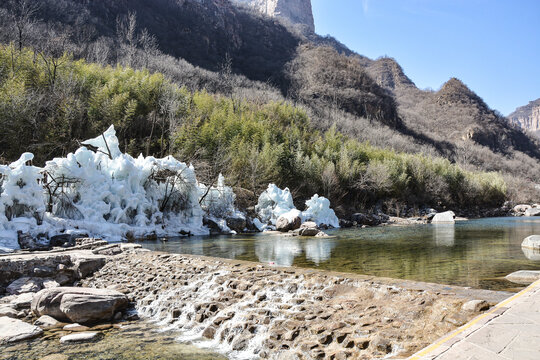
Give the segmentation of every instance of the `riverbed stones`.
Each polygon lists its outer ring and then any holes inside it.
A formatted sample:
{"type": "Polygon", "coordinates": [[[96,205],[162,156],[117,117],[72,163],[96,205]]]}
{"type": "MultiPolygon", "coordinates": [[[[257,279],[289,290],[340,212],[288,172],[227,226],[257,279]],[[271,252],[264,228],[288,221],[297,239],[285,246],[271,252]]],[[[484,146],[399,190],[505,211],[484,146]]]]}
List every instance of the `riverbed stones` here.
{"type": "Polygon", "coordinates": [[[436,224],[454,224],[455,222],[455,213],[452,211],[448,211],[444,212],[435,214],[431,221],[431,223],[436,224]]]}
{"type": "Polygon", "coordinates": [[[111,320],[117,312],[126,308],[128,304],[128,299],[126,295],[116,291],[107,289],[80,288],[68,287],[60,287],[51,289],[45,289],[36,294],[32,303],[32,311],[36,316],[49,315],[61,321],[83,323],[106,321],[111,320]]]}
{"type": "Polygon", "coordinates": [[[504,278],[514,283],[525,285],[528,285],[540,279],[540,271],[526,270],[522,270],[511,273],[504,278]]]}
{"type": "Polygon", "coordinates": [[[42,329],[36,326],[27,323],[20,320],[7,317],[0,317],[0,345],[34,338],[41,335],[44,331],[42,329]]]}
{"type": "Polygon", "coordinates": [[[80,332],[82,333],[78,333],[62,336],[60,339],[60,343],[67,343],[84,342],[96,340],[98,338],[99,334],[98,332],[80,332]]]}

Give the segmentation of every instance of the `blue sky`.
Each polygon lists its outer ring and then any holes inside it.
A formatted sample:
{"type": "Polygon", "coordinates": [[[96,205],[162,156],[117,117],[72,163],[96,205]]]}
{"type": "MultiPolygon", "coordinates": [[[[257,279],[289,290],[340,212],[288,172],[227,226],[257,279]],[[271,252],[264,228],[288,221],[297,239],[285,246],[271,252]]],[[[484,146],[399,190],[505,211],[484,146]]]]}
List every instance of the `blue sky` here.
{"type": "Polygon", "coordinates": [[[330,34],[356,52],[374,59],[385,55],[395,58],[419,88],[432,88],[436,90],[451,77],[458,77],[486,101],[489,106],[507,115],[516,108],[540,97],[540,0],[312,0],[317,34],[330,34]]]}

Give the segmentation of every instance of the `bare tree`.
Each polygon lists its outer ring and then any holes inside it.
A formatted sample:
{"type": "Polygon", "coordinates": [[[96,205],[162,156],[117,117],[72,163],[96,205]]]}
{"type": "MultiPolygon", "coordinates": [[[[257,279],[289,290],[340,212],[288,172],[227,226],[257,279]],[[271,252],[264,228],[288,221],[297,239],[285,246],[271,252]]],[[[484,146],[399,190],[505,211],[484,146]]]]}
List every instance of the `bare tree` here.
{"type": "Polygon", "coordinates": [[[117,38],[120,44],[125,60],[125,65],[131,66],[136,52],[137,46],[136,27],[137,25],[136,14],[130,11],[127,16],[117,18],[116,26],[117,38]]]}
{"type": "Polygon", "coordinates": [[[26,42],[33,27],[38,21],[35,17],[40,7],[34,0],[9,0],[9,4],[11,8],[10,15],[16,35],[18,49],[21,51],[26,42]]]}
{"type": "Polygon", "coordinates": [[[155,56],[159,54],[158,45],[156,37],[148,32],[148,31],[145,27],[141,33],[138,38],[138,42],[142,50],[142,62],[141,66],[148,69],[150,59],[155,56]]]}

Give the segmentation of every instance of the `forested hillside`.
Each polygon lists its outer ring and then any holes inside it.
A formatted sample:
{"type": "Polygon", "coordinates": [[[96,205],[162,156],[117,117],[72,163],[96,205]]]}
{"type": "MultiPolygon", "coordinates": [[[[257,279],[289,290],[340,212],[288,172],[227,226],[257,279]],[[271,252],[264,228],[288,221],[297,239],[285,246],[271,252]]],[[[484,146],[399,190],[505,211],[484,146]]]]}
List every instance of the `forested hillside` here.
{"type": "MultiPolygon", "coordinates": [[[[353,53],[333,38],[298,33],[277,21],[237,8],[226,0],[164,0],[94,1],[12,0],[0,4],[0,41],[13,46],[3,48],[2,87],[18,89],[3,103],[2,126],[20,138],[2,139],[4,161],[14,160],[21,151],[35,151],[38,162],[74,150],[78,140],[94,136],[112,123],[116,124],[123,149],[135,155],[139,152],[158,155],[172,152],[209,170],[207,182],[225,165],[227,177],[244,189],[254,193],[268,178],[283,186],[290,186],[299,194],[315,190],[336,200],[353,198],[353,206],[368,207],[386,202],[436,206],[455,204],[473,207],[503,202],[504,186],[498,177],[475,181],[472,172],[498,171],[508,184],[507,197],[515,201],[533,201],[540,196],[533,186],[540,172],[538,144],[520,131],[508,126],[500,115],[488,108],[477,95],[456,81],[451,81],[438,92],[419,90],[393,59],[383,58],[375,61],[353,53]],[[324,161],[303,173],[302,164],[292,161],[298,149],[293,145],[283,154],[277,154],[280,142],[275,142],[274,128],[257,125],[261,140],[246,138],[231,140],[230,133],[270,116],[269,109],[279,112],[282,106],[291,107],[308,120],[309,126],[302,131],[326,139],[327,134],[335,134],[343,144],[337,149],[320,151],[303,145],[309,159],[328,156],[335,169],[324,161]],[[399,169],[380,173],[407,174],[402,187],[392,187],[397,178],[373,181],[369,191],[355,187],[369,174],[379,173],[365,163],[347,175],[340,173],[338,164],[349,142],[389,155],[399,169]],[[443,162],[445,168],[462,173],[460,179],[469,179],[473,195],[460,196],[450,190],[456,183],[446,171],[436,171],[438,180],[426,181],[434,190],[416,186],[407,158],[443,162]],[[247,180],[232,170],[244,166],[249,156],[264,164],[270,155],[279,157],[279,168],[260,172],[260,180],[247,180]],[[230,128],[213,123],[216,107],[223,116],[241,119],[230,128]],[[197,136],[209,126],[213,126],[218,143],[207,144],[197,136]],[[203,98],[212,111],[181,112],[203,98]],[[28,65],[24,77],[16,65],[19,60],[28,65]],[[179,99],[169,88],[174,84],[182,95],[179,99]],[[260,153],[253,154],[253,141],[258,145],[260,153]],[[91,63],[113,66],[102,70],[91,63]],[[497,192],[484,191],[486,183],[497,192]],[[230,158],[242,154],[243,161],[230,158]],[[86,74],[76,77],[83,67],[86,74]],[[341,186],[345,190],[330,194],[341,186]],[[271,104],[287,104],[272,108],[271,104]],[[231,151],[233,144],[239,151],[231,151]]],[[[275,128],[284,133],[297,132],[290,122],[275,128]]],[[[318,142],[304,139],[305,145],[318,142]]]]}
{"type": "Polygon", "coordinates": [[[283,101],[255,102],[178,88],[160,74],[120,67],[106,67],[73,60],[67,55],[61,58],[47,58],[25,48],[20,51],[12,46],[0,47],[0,123],[8,132],[0,140],[0,146],[8,151],[3,156],[14,158],[23,151],[30,150],[37,154],[36,161],[42,163],[53,156],[64,155],[83,136],[97,136],[104,127],[115,125],[122,150],[135,155],[139,153],[161,155],[170,153],[195,165],[201,179],[213,184],[221,171],[237,189],[246,205],[254,204],[258,195],[270,182],[289,187],[299,200],[316,193],[329,197],[337,207],[344,209],[371,206],[381,199],[417,205],[430,204],[465,206],[471,203],[482,206],[496,206],[504,201],[506,189],[503,179],[496,174],[468,173],[444,159],[398,153],[390,150],[382,150],[346,137],[332,128],[324,133],[314,129],[305,111],[283,101]],[[51,63],[62,64],[53,72],[50,67],[51,63]]]}

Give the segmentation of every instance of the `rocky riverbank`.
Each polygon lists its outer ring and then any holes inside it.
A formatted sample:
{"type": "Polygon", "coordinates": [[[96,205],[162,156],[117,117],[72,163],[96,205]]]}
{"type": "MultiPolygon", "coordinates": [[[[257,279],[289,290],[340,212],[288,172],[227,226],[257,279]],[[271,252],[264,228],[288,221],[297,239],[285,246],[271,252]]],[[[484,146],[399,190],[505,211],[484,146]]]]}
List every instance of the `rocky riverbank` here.
{"type": "Polygon", "coordinates": [[[509,294],[413,282],[289,268],[279,268],[253,263],[210,258],[149,252],[112,256],[105,266],[81,283],[85,286],[114,289],[128,295],[141,317],[155,320],[165,329],[179,332],[181,338],[195,342],[200,346],[213,348],[232,357],[277,358],[324,358],[333,359],[350,358],[367,359],[390,356],[402,358],[413,353],[444,334],[467,322],[480,311],[501,300],[509,294]]]}

